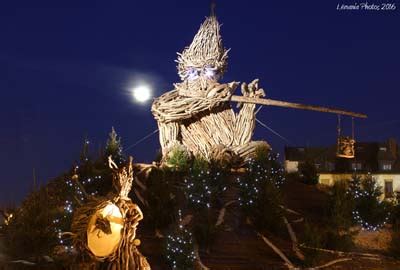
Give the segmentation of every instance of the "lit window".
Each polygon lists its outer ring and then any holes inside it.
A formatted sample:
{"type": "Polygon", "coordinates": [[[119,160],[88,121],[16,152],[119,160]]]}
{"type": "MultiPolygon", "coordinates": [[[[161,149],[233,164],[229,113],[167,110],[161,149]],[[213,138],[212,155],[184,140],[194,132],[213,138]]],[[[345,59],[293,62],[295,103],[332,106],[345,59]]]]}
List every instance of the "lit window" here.
{"type": "Polygon", "coordinates": [[[380,147],[379,150],[385,152],[387,151],[387,148],[385,147],[380,147]]]}
{"type": "Polygon", "coordinates": [[[382,167],[383,170],[391,170],[392,168],[391,164],[383,164],[382,167]]]}

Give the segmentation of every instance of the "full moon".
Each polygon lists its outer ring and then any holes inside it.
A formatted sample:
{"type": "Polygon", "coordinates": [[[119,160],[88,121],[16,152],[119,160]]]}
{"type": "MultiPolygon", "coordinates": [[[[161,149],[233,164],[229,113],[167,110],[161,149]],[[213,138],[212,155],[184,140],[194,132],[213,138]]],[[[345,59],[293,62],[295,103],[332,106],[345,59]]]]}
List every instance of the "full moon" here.
{"type": "Polygon", "coordinates": [[[152,96],[152,89],[147,85],[141,85],[134,87],[132,90],[132,94],[135,100],[140,103],[144,103],[148,101],[152,96]]]}

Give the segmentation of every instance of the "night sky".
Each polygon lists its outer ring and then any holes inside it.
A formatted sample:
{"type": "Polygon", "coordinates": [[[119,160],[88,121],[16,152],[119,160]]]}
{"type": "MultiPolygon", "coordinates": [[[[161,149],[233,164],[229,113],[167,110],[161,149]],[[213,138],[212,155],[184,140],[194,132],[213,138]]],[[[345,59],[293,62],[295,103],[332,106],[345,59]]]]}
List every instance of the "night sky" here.
{"type": "MultiPolygon", "coordinates": [[[[178,81],[175,62],[176,52],[189,45],[200,24],[209,13],[209,1],[131,1],[79,1],[79,5],[68,1],[31,1],[27,6],[18,1],[3,1],[0,8],[0,145],[1,149],[0,204],[19,203],[32,186],[32,171],[34,167],[38,178],[43,183],[67,170],[79,156],[83,140],[87,135],[94,153],[104,144],[111,127],[115,127],[126,148],[158,128],[148,105],[134,103],[128,89],[142,78],[152,83],[155,96],[172,89],[172,84],[178,81]]],[[[360,141],[382,141],[390,137],[400,138],[399,88],[400,78],[400,2],[395,11],[337,11],[337,4],[354,2],[344,1],[238,1],[218,0],[216,12],[222,27],[222,34],[225,47],[230,48],[229,66],[223,81],[249,81],[258,77],[269,98],[319,105],[332,106],[368,114],[369,119],[356,121],[356,138],[360,141]]],[[[265,106],[258,115],[259,119],[288,139],[288,143],[260,126],[256,128],[255,139],[266,139],[276,152],[282,152],[284,145],[326,145],[335,144],[337,115],[265,106]]],[[[157,134],[126,152],[142,163],[152,161],[159,147],[157,134]]],[[[344,132],[351,133],[351,120],[344,118],[344,132]]]]}

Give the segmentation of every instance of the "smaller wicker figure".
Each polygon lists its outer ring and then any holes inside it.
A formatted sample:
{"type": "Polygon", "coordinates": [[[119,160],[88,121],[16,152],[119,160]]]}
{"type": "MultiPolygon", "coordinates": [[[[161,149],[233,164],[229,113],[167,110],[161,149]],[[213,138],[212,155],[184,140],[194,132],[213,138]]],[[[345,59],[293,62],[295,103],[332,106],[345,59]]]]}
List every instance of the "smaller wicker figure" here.
{"type": "Polygon", "coordinates": [[[94,199],[81,207],[75,212],[72,224],[72,230],[74,234],[73,242],[75,247],[86,254],[96,262],[103,262],[107,265],[107,269],[118,269],[147,270],[151,269],[145,257],[141,254],[137,248],[140,244],[140,240],[136,238],[136,231],[139,221],[143,219],[143,215],[139,207],[131,201],[128,195],[131,189],[133,178],[132,157],[127,166],[119,169],[109,156],[109,164],[114,172],[114,177],[113,182],[118,191],[118,195],[111,199],[106,198],[100,199],[94,199]]]}

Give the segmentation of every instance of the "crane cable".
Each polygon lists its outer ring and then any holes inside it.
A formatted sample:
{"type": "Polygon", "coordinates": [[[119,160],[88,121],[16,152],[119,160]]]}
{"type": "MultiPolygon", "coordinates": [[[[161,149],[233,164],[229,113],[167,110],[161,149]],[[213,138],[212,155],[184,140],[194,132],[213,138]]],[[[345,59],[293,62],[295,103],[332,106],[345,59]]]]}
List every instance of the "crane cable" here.
{"type": "Polygon", "coordinates": [[[260,121],[260,120],[256,118],[255,120],[263,127],[267,129],[271,132],[277,136],[282,139],[289,144],[292,144],[289,140],[271,128],[264,123],[260,121]]]}
{"type": "Polygon", "coordinates": [[[148,134],[147,135],[140,139],[136,142],[125,149],[126,152],[127,150],[132,148],[136,146],[159,131],[158,127],[157,129],[156,129],[152,132],[148,134]]]}

